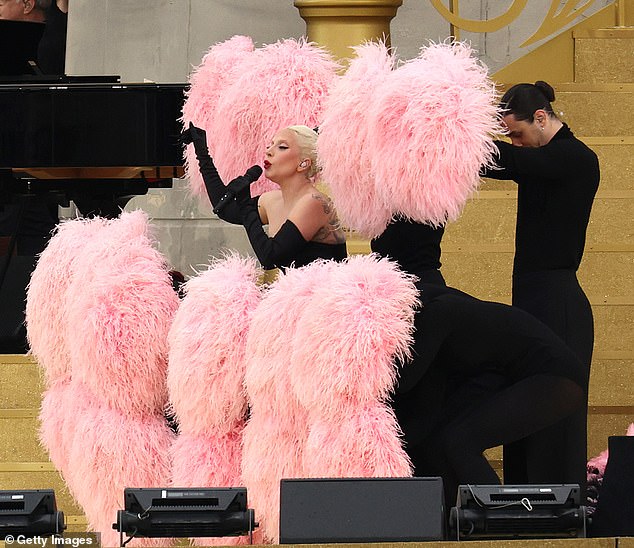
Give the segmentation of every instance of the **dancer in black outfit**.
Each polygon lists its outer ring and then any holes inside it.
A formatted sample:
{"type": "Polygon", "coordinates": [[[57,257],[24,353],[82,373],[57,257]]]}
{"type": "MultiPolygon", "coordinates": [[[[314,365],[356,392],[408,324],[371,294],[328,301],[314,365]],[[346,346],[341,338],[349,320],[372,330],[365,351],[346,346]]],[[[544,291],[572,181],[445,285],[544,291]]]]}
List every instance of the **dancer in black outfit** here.
{"type": "Polygon", "coordinates": [[[193,142],[200,169],[211,202],[216,208],[229,192],[235,195],[217,215],[225,221],[244,226],[251,245],[264,269],[304,266],[317,259],[329,259],[342,260],[347,256],[345,238],[330,199],[313,186],[313,179],[316,174],[316,155],[315,148],[317,132],[305,126],[292,126],[279,131],[266,150],[265,175],[280,186],[280,190],[271,191],[254,198],[250,196],[248,181],[240,176],[225,186],[218,173],[208,150],[205,131],[190,124],[189,128],[183,132],[182,140],[186,143],[193,142]],[[269,224],[269,237],[262,227],[269,224]]]}
{"type": "MultiPolygon", "coordinates": [[[[504,119],[512,144],[500,141],[495,142],[499,152],[499,168],[486,171],[485,176],[500,179],[511,179],[518,183],[518,197],[512,303],[541,320],[566,342],[584,365],[584,388],[587,393],[594,338],[593,316],[589,302],[578,282],[576,274],[583,256],[588,221],[600,178],[597,155],[573,135],[568,126],[557,118],[550,103],[555,99],[554,89],[542,81],[531,84],[518,84],[509,89],[502,98],[501,105],[505,113],[504,119]]],[[[539,452],[550,455],[539,478],[543,482],[551,482],[553,478],[584,486],[586,477],[587,404],[567,422],[510,447],[505,447],[504,456],[505,479],[513,483],[526,483],[525,455],[527,451],[539,452]]]]}
{"type": "Polygon", "coordinates": [[[441,264],[441,248],[440,244],[444,233],[444,226],[434,227],[430,225],[414,222],[407,219],[393,219],[379,237],[371,240],[370,245],[372,251],[384,257],[388,257],[397,262],[402,270],[414,275],[422,282],[437,284],[443,286],[447,284],[440,270],[441,264]]]}
{"type": "MultiPolygon", "coordinates": [[[[524,438],[559,422],[581,406],[585,398],[585,372],[578,358],[551,330],[525,311],[507,305],[482,301],[438,282],[432,273],[430,282],[418,282],[422,305],[416,313],[413,358],[410,362],[402,365],[393,404],[400,425],[403,431],[406,450],[413,462],[416,476],[442,475],[444,481],[446,505],[454,506],[458,485],[468,483],[499,484],[497,475],[483,455],[485,449],[524,438]],[[484,383],[485,390],[477,391],[472,379],[490,375],[501,380],[494,390],[490,383],[484,383]]],[[[400,220],[391,224],[388,230],[372,242],[373,249],[410,268],[409,273],[431,273],[439,267],[441,230],[400,220]],[[416,230],[421,240],[412,247],[392,245],[416,230]]],[[[547,456],[534,452],[527,457],[528,480],[536,483],[547,456]]]]}

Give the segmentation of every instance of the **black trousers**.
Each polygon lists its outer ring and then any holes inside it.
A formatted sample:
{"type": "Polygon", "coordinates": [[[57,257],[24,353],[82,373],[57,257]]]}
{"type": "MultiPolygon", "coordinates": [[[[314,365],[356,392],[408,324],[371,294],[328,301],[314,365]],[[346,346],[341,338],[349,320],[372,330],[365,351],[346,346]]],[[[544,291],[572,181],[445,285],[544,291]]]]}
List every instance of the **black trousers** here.
{"type": "MultiPolygon", "coordinates": [[[[497,483],[497,476],[482,454],[485,449],[525,438],[564,419],[585,402],[583,366],[566,345],[551,330],[524,311],[502,304],[481,301],[451,289],[435,289],[437,296],[426,300],[424,285],[421,297],[423,304],[415,319],[414,360],[403,366],[393,404],[404,435],[405,446],[418,476],[441,475],[444,481],[447,505],[454,503],[457,486],[462,483],[497,483]],[[478,385],[479,379],[486,379],[482,386],[478,385]]],[[[533,483],[548,456],[532,451],[526,458],[528,476],[533,483]]]]}
{"type": "MultiPolygon", "coordinates": [[[[594,326],[591,306],[577,279],[575,271],[569,269],[513,274],[513,305],[528,312],[552,329],[578,357],[584,368],[583,387],[587,395],[594,340],[594,326]]],[[[528,483],[526,460],[528,452],[539,452],[548,457],[536,478],[536,483],[579,483],[585,493],[587,452],[587,396],[585,405],[566,420],[550,428],[538,432],[519,442],[504,446],[504,475],[506,483],[528,483]]]]}

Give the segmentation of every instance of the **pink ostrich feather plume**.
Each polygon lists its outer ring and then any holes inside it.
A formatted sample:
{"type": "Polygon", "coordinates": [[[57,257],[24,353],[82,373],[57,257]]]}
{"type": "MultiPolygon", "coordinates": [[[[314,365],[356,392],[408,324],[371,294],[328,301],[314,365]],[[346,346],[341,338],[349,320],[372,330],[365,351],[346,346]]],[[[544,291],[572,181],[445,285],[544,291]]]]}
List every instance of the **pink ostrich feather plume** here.
{"type": "Polygon", "coordinates": [[[78,418],[82,416],[85,410],[99,405],[99,399],[81,382],[74,380],[57,380],[50,383],[49,387],[43,394],[39,417],[39,438],[42,445],[48,452],[51,461],[64,478],[73,497],[81,483],[81,479],[75,476],[69,463],[71,448],[75,445],[76,423],[78,418]]]}
{"type": "MultiPolygon", "coordinates": [[[[275,414],[263,415],[254,413],[250,418],[245,428],[242,467],[242,477],[248,490],[250,503],[254,510],[262,532],[266,542],[276,544],[278,540],[279,528],[279,511],[280,499],[279,486],[281,478],[305,477],[304,449],[309,433],[307,420],[298,423],[292,428],[288,428],[288,421],[280,421],[275,414]]],[[[278,413],[283,414],[286,410],[279,408],[278,413]]]]}
{"type": "Polygon", "coordinates": [[[392,409],[382,405],[374,405],[368,407],[350,408],[350,414],[339,417],[328,417],[323,420],[312,420],[306,448],[307,477],[410,477],[413,472],[411,462],[403,449],[400,437],[401,433],[392,409]]]}
{"type": "Polygon", "coordinates": [[[374,150],[368,146],[368,114],[375,94],[392,72],[395,61],[384,43],[368,43],[354,48],[356,55],[351,61],[348,70],[334,82],[326,101],[317,144],[318,155],[322,169],[321,176],[330,189],[340,219],[343,224],[368,237],[373,237],[382,233],[392,216],[392,210],[375,187],[382,182],[376,181],[370,167],[374,150]]]}
{"type": "Polygon", "coordinates": [[[138,212],[124,213],[96,235],[85,249],[81,260],[77,264],[76,275],[83,282],[72,287],[68,327],[74,376],[80,379],[110,407],[134,414],[141,414],[162,411],[167,400],[166,376],[167,362],[167,334],[180,300],[173,290],[164,259],[153,247],[148,234],[149,228],[146,214],[138,212]]]}
{"type": "MultiPolygon", "coordinates": [[[[609,456],[609,452],[607,448],[598,455],[590,459],[587,463],[588,480],[590,481],[593,477],[602,477],[608,462],[609,456]]],[[[634,423],[631,423],[628,428],[625,435],[628,436],[634,436],[634,423]]]]}
{"type": "Polygon", "coordinates": [[[259,272],[254,259],[246,259],[234,254],[212,263],[208,270],[189,280],[185,286],[186,294],[174,318],[169,334],[169,361],[167,380],[170,403],[178,420],[180,431],[194,435],[201,435],[211,428],[220,433],[229,432],[236,422],[244,417],[247,405],[244,385],[246,340],[253,312],[260,302],[261,293],[257,283],[259,272]]]}
{"type": "MultiPolygon", "coordinates": [[[[190,89],[186,92],[182,119],[184,127],[188,127],[190,121],[196,126],[206,129],[210,127],[212,121],[218,114],[217,108],[220,96],[229,84],[240,71],[240,66],[243,60],[253,52],[254,46],[252,39],[246,36],[236,35],[229,39],[211,46],[198,66],[194,68],[189,78],[190,89]]],[[[199,169],[193,146],[189,144],[185,149],[185,172],[189,182],[190,191],[196,196],[206,196],[205,187],[199,169]]],[[[214,142],[209,142],[211,156],[215,153],[214,142]]]]}
{"type": "Polygon", "coordinates": [[[89,530],[101,531],[103,546],[118,546],[118,533],[112,529],[113,517],[122,504],[123,490],[127,487],[158,487],[168,485],[171,475],[170,449],[175,437],[167,426],[162,415],[149,415],[134,417],[115,410],[96,407],[86,407],[76,420],[75,433],[69,459],[69,473],[75,478],[72,482],[77,500],[84,510],[89,523],[89,530]]]}
{"type": "Polygon", "coordinates": [[[418,294],[412,277],[400,271],[395,263],[372,255],[351,257],[344,263],[338,264],[314,292],[312,300],[304,308],[304,312],[296,327],[292,356],[292,387],[297,397],[309,411],[337,420],[352,408],[386,400],[396,380],[397,372],[394,361],[398,358],[403,359],[409,355],[413,331],[414,309],[418,302],[418,294]]]}
{"type": "Polygon", "coordinates": [[[77,219],[59,224],[47,246],[41,254],[28,286],[26,305],[26,322],[30,351],[44,371],[46,380],[49,385],[58,380],[69,380],[71,376],[70,351],[66,330],[70,288],[81,283],[75,276],[75,265],[79,261],[85,247],[105,225],[105,221],[101,219],[86,220],[77,219]]]}
{"type": "Polygon", "coordinates": [[[225,433],[192,435],[180,432],[171,449],[172,459],[172,472],[171,485],[175,487],[198,487],[202,486],[219,487],[235,487],[244,485],[240,473],[241,451],[241,438],[244,422],[236,423],[233,430],[225,433]]]}
{"type": "MultiPolygon", "coordinates": [[[[248,396],[253,410],[268,412],[277,412],[279,408],[297,409],[297,402],[289,399],[293,394],[291,390],[289,372],[291,353],[295,338],[295,331],[297,323],[316,288],[323,284],[336,263],[329,261],[316,261],[304,267],[288,270],[280,275],[264,294],[262,301],[254,313],[247,341],[247,365],[245,381],[248,396]]],[[[294,414],[290,413],[279,419],[293,418],[294,414]]]]}
{"type": "MultiPolygon", "coordinates": [[[[198,487],[205,486],[213,488],[236,487],[243,485],[240,471],[241,461],[241,447],[243,422],[236,422],[232,431],[195,435],[181,433],[177,438],[172,447],[172,486],[177,488],[198,487]]],[[[191,544],[201,546],[213,546],[240,545],[248,543],[248,537],[199,538],[191,539],[191,544]]]]}
{"type": "MultiPolygon", "coordinates": [[[[240,72],[222,92],[217,109],[223,115],[214,117],[208,129],[214,140],[214,159],[222,179],[226,182],[239,175],[243,174],[248,167],[263,162],[266,146],[278,130],[291,125],[302,124],[314,127],[320,123],[324,103],[339,66],[325,50],[302,39],[286,39],[257,49],[240,64],[240,72]]],[[[278,187],[262,176],[252,187],[253,196],[278,187]]]]}
{"type": "Polygon", "coordinates": [[[272,542],[277,539],[279,515],[279,481],[284,477],[302,477],[304,468],[303,450],[308,433],[307,413],[294,396],[290,382],[291,353],[295,337],[295,327],[315,289],[328,279],[328,273],[336,263],[329,261],[317,261],[305,267],[287,270],[269,287],[254,314],[247,342],[247,366],[245,381],[251,410],[251,414],[244,431],[242,475],[265,538],[272,542]]]}
{"type": "Polygon", "coordinates": [[[495,88],[488,76],[486,67],[475,58],[471,49],[463,43],[447,44],[442,43],[422,48],[420,55],[397,68],[376,92],[370,115],[367,145],[373,152],[370,168],[376,180],[377,190],[392,207],[394,213],[421,222],[426,222],[437,226],[458,218],[468,197],[476,191],[480,182],[479,171],[482,165],[492,165],[494,156],[493,134],[499,130],[499,113],[495,88]]]}

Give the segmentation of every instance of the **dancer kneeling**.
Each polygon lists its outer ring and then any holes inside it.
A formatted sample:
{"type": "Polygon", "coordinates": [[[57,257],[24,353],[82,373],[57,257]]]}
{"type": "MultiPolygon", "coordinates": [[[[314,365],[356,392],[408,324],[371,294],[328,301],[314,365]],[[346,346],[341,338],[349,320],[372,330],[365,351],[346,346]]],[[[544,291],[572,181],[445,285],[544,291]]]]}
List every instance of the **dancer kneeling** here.
{"type": "Polygon", "coordinates": [[[208,195],[219,217],[227,222],[243,225],[258,259],[265,269],[303,266],[318,258],[341,260],[347,256],[345,238],[330,199],[313,185],[317,171],[316,147],[317,133],[307,126],[291,126],[278,131],[266,149],[264,164],[266,177],[279,185],[280,189],[266,192],[257,197],[251,198],[249,190],[249,179],[245,176],[236,178],[225,186],[208,151],[205,131],[190,123],[189,128],[183,132],[182,138],[185,143],[193,143],[201,172],[208,195]],[[269,225],[269,235],[264,230],[263,225],[269,225]]]}
{"type": "MultiPolygon", "coordinates": [[[[417,476],[443,476],[447,506],[455,503],[458,484],[498,484],[499,478],[483,454],[486,449],[524,438],[565,418],[581,406],[585,399],[584,367],[572,351],[546,326],[525,311],[503,304],[483,301],[440,283],[417,282],[422,305],[415,315],[414,358],[402,366],[393,404],[417,476]],[[489,378],[500,379],[495,386],[489,378]]],[[[406,250],[393,245],[386,245],[382,235],[372,242],[372,248],[404,265],[417,265],[413,274],[438,268],[440,238],[427,225],[419,225],[420,244],[406,250]],[[429,253],[429,245],[438,245],[437,253],[429,253]],[[424,256],[434,258],[427,269],[424,256]]],[[[528,456],[528,483],[546,483],[540,475],[543,456],[537,452],[528,456]]],[[[386,232],[391,240],[400,231],[410,234],[417,226],[407,221],[394,221],[386,232]]]]}

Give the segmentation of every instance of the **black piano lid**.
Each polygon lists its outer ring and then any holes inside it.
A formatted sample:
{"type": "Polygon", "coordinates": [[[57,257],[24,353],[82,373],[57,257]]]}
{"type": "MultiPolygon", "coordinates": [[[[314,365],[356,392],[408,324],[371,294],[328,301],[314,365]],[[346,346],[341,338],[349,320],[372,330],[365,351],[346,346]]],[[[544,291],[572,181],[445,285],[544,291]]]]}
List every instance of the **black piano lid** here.
{"type": "Polygon", "coordinates": [[[0,85],[0,168],[101,167],[138,166],[181,166],[183,162],[183,151],[178,139],[181,129],[180,121],[186,84],[165,84],[143,83],[135,84],[80,82],[67,82],[52,85],[29,82],[0,85]]]}

